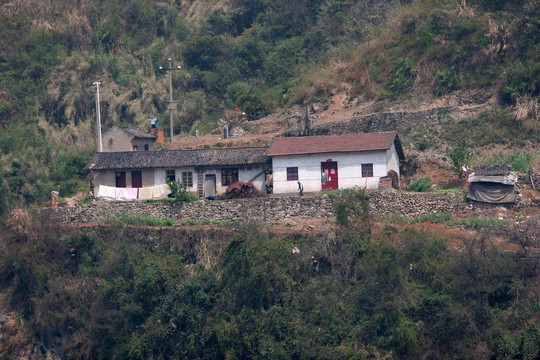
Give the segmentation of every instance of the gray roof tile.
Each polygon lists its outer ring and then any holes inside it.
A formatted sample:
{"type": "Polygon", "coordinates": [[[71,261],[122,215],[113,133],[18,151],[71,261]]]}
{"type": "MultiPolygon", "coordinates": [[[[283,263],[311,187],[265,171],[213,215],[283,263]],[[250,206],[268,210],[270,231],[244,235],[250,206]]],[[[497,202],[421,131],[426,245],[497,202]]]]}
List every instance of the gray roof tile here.
{"type": "Polygon", "coordinates": [[[244,148],[219,148],[184,150],[167,150],[145,151],[117,152],[107,152],[95,153],[87,164],[86,168],[92,170],[108,170],[131,169],[158,168],[174,168],[198,166],[236,166],[245,165],[264,164],[270,161],[269,157],[266,155],[267,147],[246,147],[244,148]]]}

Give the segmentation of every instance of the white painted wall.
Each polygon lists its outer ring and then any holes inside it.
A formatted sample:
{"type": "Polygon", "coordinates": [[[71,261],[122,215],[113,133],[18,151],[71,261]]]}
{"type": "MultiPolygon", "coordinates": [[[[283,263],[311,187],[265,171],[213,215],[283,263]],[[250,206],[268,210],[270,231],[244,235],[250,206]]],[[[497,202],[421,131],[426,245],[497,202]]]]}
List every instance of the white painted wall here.
{"type": "Polygon", "coordinates": [[[277,156],[273,157],[273,179],[274,193],[279,194],[298,192],[298,186],[297,181],[287,181],[287,167],[298,167],[299,181],[303,184],[305,192],[317,192],[322,190],[321,175],[321,163],[330,159],[337,162],[338,172],[338,186],[340,189],[356,187],[360,187],[370,189],[377,189],[379,185],[379,178],[387,175],[389,169],[394,170],[399,174],[399,166],[398,157],[394,147],[389,150],[342,153],[309,154],[305,155],[277,156]],[[362,178],[362,164],[369,164],[373,164],[373,177],[362,178]]]}
{"type": "MultiPolygon", "coordinates": [[[[93,180],[94,178],[94,191],[97,196],[99,189],[99,185],[103,185],[111,187],[116,187],[116,178],[115,174],[117,170],[107,170],[105,171],[94,171],[93,180]]],[[[161,183],[156,183],[155,179],[159,177],[154,173],[160,172],[158,170],[154,171],[154,169],[142,169],[141,171],[143,188],[144,187],[152,186],[161,183]]],[[[126,176],[126,187],[128,188],[132,187],[131,180],[132,180],[131,171],[137,171],[135,170],[118,170],[125,172],[126,176]]]]}
{"type": "MultiPolygon", "coordinates": [[[[174,169],[157,168],[155,169],[142,169],[142,177],[143,187],[165,184],[166,171],[174,169]]],[[[95,193],[97,194],[99,189],[99,185],[114,186],[116,185],[115,171],[110,170],[108,171],[94,171],[94,183],[95,193]]],[[[268,165],[245,168],[239,168],[238,176],[240,181],[246,182],[251,178],[267,168],[268,165]]],[[[214,174],[216,177],[216,193],[224,193],[227,187],[222,185],[221,178],[221,168],[203,168],[203,177],[208,174],[214,174]]],[[[182,172],[191,171],[193,174],[193,187],[188,187],[187,190],[193,193],[197,193],[197,188],[198,174],[195,168],[190,167],[175,169],[175,175],[177,180],[182,178],[182,172]]],[[[259,190],[265,192],[265,174],[263,173],[251,182],[259,190]]],[[[126,172],[126,186],[131,188],[131,170],[121,170],[126,172]]]]}
{"type": "Polygon", "coordinates": [[[386,152],[387,164],[387,173],[391,170],[395,171],[398,175],[399,176],[400,175],[399,162],[399,157],[395,148],[395,144],[392,144],[392,147],[386,152]]]}

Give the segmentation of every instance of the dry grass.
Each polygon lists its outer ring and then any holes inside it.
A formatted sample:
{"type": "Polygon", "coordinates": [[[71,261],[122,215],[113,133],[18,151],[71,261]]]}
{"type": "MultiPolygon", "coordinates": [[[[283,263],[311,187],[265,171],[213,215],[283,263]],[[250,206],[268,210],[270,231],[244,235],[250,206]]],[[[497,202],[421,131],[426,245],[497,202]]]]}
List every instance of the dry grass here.
{"type": "Polygon", "coordinates": [[[14,209],[9,213],[8,218],[6,222],[13,231],[19,235],[29,234],[31,232],[32,224],[32,220],[30,215],[27,210],[19,209],[14,209]]]}
{"type": "Polygon", "coordinates": [[[513,112],[517,120],[522,124],[524,128],[533,132],[533,133],[540,134],[540,103],[537,98],[533,98],[527,95],[528,96],[518,96],[516,99],[516,104],[513,112]]]}

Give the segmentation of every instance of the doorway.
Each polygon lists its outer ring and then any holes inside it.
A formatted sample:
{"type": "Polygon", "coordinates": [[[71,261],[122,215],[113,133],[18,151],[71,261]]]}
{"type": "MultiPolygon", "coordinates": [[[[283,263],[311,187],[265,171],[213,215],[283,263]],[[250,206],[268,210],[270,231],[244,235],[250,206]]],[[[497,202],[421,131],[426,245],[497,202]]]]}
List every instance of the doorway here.
{"type": "Polygon", "coordinates": [[[133,171],[131,172],[132,184],[132,188],[142,188],[142,175],[141,171],[133,171]]]}
{"type": "Polygon", "coordinates": [[[205,176],[204,189],[204,196],[207,198],[211,197],[215,197],[216,193],[216,175],[214,174],[206,174],[205,176]]]}
{"type": "Polygon", "coordinates": [[[321,162],[321,176],[322,190],[333,189],[338,189],[338,173],[337,162],[333,161],[330,159],[325,162],[321,162]]]}

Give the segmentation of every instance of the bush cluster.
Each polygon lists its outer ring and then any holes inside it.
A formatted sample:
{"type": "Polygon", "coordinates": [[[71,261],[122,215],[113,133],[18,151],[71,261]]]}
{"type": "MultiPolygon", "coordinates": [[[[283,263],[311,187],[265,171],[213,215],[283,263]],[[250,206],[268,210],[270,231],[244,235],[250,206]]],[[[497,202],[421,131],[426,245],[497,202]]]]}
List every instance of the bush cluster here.
{"type": "Polygon", "coordinates": [[[423,176],[418,178],[411,181],[407,188],[408,191],[420,192],[424,192],[430,190],[432,185],[431,178],[427,176],[423,176]]]}
{"type": "MultiPolygon", "coordinates": [[[[49,226],[47,219],[28,219],[25,227],[4,227],[0,235],[4,251],[0,253],[0,290],[7,291],[7,300],[41,339],[50,339],[43,346],[68,358],[112,357],[122,359],[175,358],[267,358],[268,354],[283,359],[394,357],[414,359],[428,355],[436,359],[452,357],[473,358],[485,355],[484,346],[494,358],[507,356],[510,350],[515,358],[537,358],[540,354],[538,325],[538,294],[527,284],[539,275],[531,257],[524,261],[520,254],[498,251],[484,235],[463,241],[467,251],[453,251],[440,236],[419,230],[387,226],[379,237],[371,235],[362,193],[339,194],[339,232],[313,235],[276,235],[254,223],[237,224],[233,232],[208,231],[195,233],[176,228],[151,229],[145,226],[108,226],[67,230],[49,226]]],[[[539,227],[535,219],[503,230],[512,241],[528,247],[521,232],[539,227]]]]}

